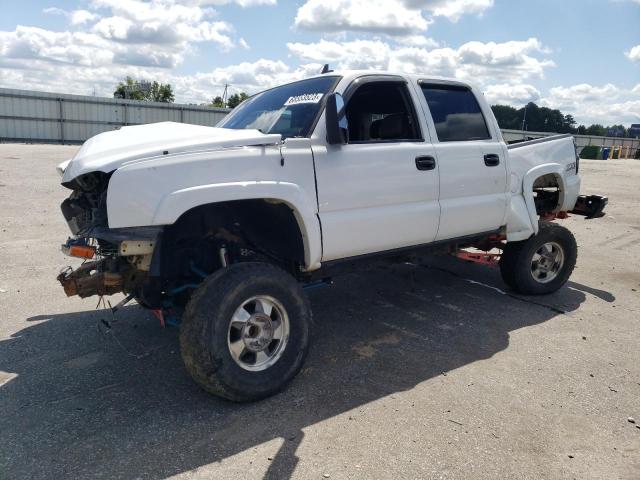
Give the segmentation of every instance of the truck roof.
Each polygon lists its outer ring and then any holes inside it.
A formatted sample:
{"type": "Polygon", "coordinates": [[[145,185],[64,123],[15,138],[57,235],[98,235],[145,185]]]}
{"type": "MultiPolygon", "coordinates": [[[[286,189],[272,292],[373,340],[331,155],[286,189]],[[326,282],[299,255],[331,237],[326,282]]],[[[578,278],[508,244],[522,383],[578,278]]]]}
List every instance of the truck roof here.
{"type": "Polygon", "coordinates": [[[427,74],[416,73],[410,74],[402,72],[379,70],[334,70],[325,74],[319,73],[307,78],[316,78],[328,75],[336,75],[341,76],[346,80],[351,81],[363,76],[376,75],[385,75],[402,77],[412,82],[416,82],[420,80],[426,81],[443,82],[452,84],[465,86],[473,88],[473,84],[453,78],[449,77],[436,76],[427,74]]]}

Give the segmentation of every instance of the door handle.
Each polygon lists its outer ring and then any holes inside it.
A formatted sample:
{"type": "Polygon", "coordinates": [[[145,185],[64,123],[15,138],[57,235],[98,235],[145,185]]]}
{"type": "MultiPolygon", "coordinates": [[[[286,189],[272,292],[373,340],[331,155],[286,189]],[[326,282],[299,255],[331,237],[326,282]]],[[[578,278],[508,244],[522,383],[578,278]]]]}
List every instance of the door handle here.
{"type": "Polygon", "coordinates": [[[434,157],[430,156],[420,156],[415,158],[415,162],[417,169],[422,171],[427,170],[434,170],[436,167],[436,161],[434,157]]]}
{"type": "Polygon", "coordinates": [[[485,155],[484,156],[484,162],[486,166],[491,167],[498,166],[500,163],[500,158],[498,154],[487,154],[485,155]]]}

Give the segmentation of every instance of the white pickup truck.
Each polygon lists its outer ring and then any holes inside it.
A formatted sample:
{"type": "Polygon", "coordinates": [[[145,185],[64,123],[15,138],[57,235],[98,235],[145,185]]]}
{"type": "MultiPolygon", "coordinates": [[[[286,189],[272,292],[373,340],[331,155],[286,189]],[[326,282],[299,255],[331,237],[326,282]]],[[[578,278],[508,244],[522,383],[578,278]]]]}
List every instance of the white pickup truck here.
{"type": "Polygon", "coordinates": [[[578,160],[572,136],[564,135],[506,146],[491,110],[478,90],[463,82],[418,75],[352,71],[329,72],[264,91],[235,108],[216,128],[168,122],[120,128],[88,139],[73,159],[59,166],[63,185],[74,191],[61,207],[73,235],[62,248],[67,254],[86,260],[77,270],[67,269],[57,277],[68,295],[107,295],[123,292],[163,320],[181,321],[180,346],[186,367],[196,381],[209,392],[236,401],[256,400],[279,391],[299,372],[309,347],[311,314],[303,288],[328,277],[337,265],[386,256],[395,259],[435,249],[461,255],[471,246],[482,251],[463,258],[498,263],[506,285],[523,294],[542,294],[556,291],[568,280],[577,259],[577,245],[570,231],[551,222],[572,212],[591,217],[602,215],[606,197],[579,195],[578,160]]]}

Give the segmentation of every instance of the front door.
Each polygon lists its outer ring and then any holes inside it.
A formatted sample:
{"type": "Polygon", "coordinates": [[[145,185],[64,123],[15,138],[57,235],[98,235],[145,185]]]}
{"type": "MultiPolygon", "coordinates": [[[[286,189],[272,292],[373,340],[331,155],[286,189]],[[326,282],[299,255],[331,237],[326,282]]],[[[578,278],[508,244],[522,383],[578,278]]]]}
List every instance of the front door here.
{"type": "Polygon", "coordinates": [[[403,80],[387,80],[364,81],[351,93],[348,89],[345,96],[349,135],[348,143],[341,145],[313,145],[313,150],[317,179],[319,214],[322,229],[324,261],[389,250],[432,242],[436,237],[440,212],[438,201],[438,170],[434,148],[429,141],[424,140],[424,122],[420,122],[413,107],[415,99],[403,80]]]}

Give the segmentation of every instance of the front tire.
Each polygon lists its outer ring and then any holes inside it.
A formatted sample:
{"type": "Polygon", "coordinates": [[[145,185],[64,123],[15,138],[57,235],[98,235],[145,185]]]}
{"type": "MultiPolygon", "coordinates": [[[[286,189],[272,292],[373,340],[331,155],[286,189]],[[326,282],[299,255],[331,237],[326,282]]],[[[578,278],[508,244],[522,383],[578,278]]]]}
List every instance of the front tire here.
{"type": "Polygon", "coordinates": [[[505,246],[500,261],[500,269],[503,280],[510,287],[519,293],[534,295],[548,294],[556,291],[567,282],[575,266],[577,258],[577,243],[572,233],[567,229],[554,223],[540,222],[538,234],[520,242],[508,242],[505,246]]]}
{"type": "Polygon", "coordinates": [[[301,287],[293,277],[275,266],[265,263],[252,262],[235,264],[219,270],[205,280],[194,293],[186,308],[181,325],[180,342],[182,356],[185,366],[195,381],[209,393],[234,401],[254,401],[270,396],[283,389],[299,371],[308,352],[312,321],[310,307],[301,287]]]}

